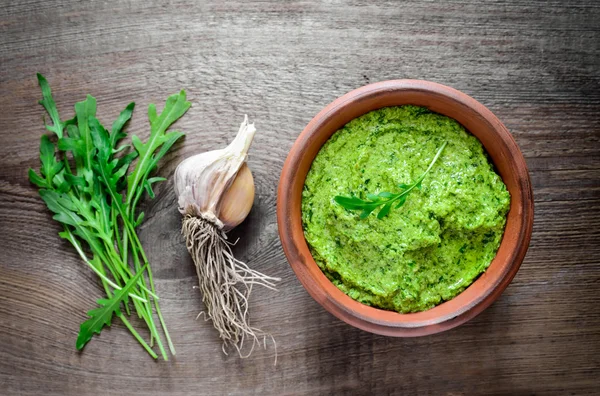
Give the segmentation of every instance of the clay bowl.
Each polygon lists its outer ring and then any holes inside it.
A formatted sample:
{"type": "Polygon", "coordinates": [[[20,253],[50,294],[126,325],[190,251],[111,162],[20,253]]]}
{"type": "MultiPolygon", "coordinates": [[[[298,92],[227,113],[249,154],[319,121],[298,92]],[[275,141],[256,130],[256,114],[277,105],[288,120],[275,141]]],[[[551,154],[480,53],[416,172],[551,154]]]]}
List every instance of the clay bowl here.
{"type": "Polygon", "coordinates": [[[403,337],[420,336],[444,331],[464,323],[481,312],[500,296],[516,274],[526,253],[531,236],[534,210],[530,179],[524,158],[513,138],[506,128],[490,110],[466,94],[446,86],[431,82],[416,80],[393,80],[368,85],[348,93],[331,103],[315,116],[301,133],[291,149],[283,168],[278,189],[277,216],[280,239],[289,263],[302,284],[313,298],[333,315],[355,327],[378,334],[403,337]],[[469,287],[453,299],[424,312],[404,314],[374,308],[355,301],[334,286],[321,271],[312,257],[304,237],[301,219],[301,195],[306,175],[317,153],[330,136],[352,119],[379,108],[405,104],[424,106],[436,112],[455,119],[480,140],[490,156],[511,195],[511,205],[503,238],[496,257],[487,270],[469,287]]]}

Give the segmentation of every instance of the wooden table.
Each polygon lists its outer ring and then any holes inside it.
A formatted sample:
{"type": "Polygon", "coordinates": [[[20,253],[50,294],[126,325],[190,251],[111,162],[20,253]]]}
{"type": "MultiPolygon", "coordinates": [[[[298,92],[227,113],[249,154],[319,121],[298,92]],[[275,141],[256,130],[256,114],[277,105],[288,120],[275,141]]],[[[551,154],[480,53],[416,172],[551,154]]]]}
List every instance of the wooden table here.
{"type": "Polygon", "coordinates": [[[8,395],[44,395],[340,394],[580,394],[600,392],[600,8],[595,1],[522,1],[382,2],[176,1],[76,2],[51,0],[3,2],[0,14],[0,393],[8,395]],[[517,276],[499,300],[474,320],[446,333],[415,339],[391,339],[357,330],[332,317],[305,292],[288,265],[278,240],[275,210],[277,179],[288,151],[300,131],[322,107],[344,93],[368,83],[395,78],[419,78],[443,83],[464,91],[490,108],[512,132],[527,159],[534,188],[536,217],[530,249],[517,276]],[[129,131],[145,138],[149,132],[145,112],[148,103],[162,103],[167,95],[185,87],[194,106],[177,126],[188,135],[161,163],[159,174],[171,178],[157,188],[158,198],[145,204],[147,218],[139,233],[153,266],[166,320],[177,348],[177,357],[168,362],[152,360],[119,323],[93,339],[81,354],[74,349],[79,326],[102,293],[96,277],[57,234],[60,229],[25,176],[29,167],[39,167],[38,148],[43,126],[35,73],[42,72],[49,79],[64,119],[72,114],[72,105],[89,93],[98,98],[100,119],[109,124],[124,105],[133,100],[139,104],[129,131]],[[277,341],[278,362],[273,366],[273,349],[259,350],[246,360],[224,354],[212,324],[195,318],[203,308],[192,264],[181,237],[171,179],[177,162],[193,153],[221,147],[231,139],[246,112],[259,128],[249,161],[258,186],[252,215],[232,235],[241,238],[234,252],[255,269],[282,278],[278,293],[255,288],[251,315],[253,323],[273,333],[277,341]]]}

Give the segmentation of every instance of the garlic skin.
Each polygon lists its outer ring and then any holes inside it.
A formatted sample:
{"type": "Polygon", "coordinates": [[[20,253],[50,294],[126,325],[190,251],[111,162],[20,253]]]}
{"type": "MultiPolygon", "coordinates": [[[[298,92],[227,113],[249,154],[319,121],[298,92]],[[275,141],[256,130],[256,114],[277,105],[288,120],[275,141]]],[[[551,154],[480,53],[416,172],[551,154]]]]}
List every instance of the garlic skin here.
{"type": "MultiPolygon", "coordinates": [[[[175,192],[178,197],[179,211],[184,215],[189,215],[206,219],[222,229],[226,226],[220,217],[223,196],[232,184],[238,172],[247,159],[247,153],[256,132],[254,125],[249,123],[246,115],[235,138],[226,148],[198,154],[188,158],[181,162],[175,170],[174,183],[175,192]]],[[[250,202],[250,207],[254,197],[254,189],[252,185],[252,196],[250,202]]]]}

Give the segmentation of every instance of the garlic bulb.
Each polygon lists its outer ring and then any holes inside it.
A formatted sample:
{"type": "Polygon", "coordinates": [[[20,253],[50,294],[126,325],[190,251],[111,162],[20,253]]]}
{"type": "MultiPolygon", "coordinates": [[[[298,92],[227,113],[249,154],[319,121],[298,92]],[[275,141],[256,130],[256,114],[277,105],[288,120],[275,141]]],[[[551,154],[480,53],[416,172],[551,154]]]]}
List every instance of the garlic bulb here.
{"type": "Polygon", "coordinates": [[[254,184],[251,172],[246,163],[247,153],[256,131],[253,124],[249,124],[246,116],[236,137],[226,148],[203,153],[187,158],[179,164],[175,172],[174,186],[178,201],[179,210],[184,216],[182,224],[182,233],[186,239],[186,245],[195,265],[204,304],[207,310],[207,318],[211,320],[223,342],[223,352],[227,346],[234,346],[241,357],[248,357],[256,345],[266,345],[266,338],[271,336],[259,329],[249,325],[248,302],[253,285],[258,285],[275,290],[274,282],[280,280],[255,271],[232,255],[231,244],[227,239],[226,232],[238,225],[246,218],[251,209],[254,197],[254,184]],[[244,342],[249,338],[252,342],[249,352],[244,352],[244,342]]]}
{"type": "MultiPolygon", "coordinates": [[[[178,197],[179,210],[182,214],[205,218],[221,228],[226,226],[219,217],[222,197],[232,183],[240,168],[246,161],[248,152],[256,131],[254,124],[249,124],[246,115],[237,135],[230,145],[223,149],[206,152],[188,158],[181,162],[176,169],[174,182],[175,192],[178,197]]],[[[227,230],[234,227],[238,224],[227,224],[227,230]]],[[[252,182],[252,192],[254,187],[252,182]]]]}

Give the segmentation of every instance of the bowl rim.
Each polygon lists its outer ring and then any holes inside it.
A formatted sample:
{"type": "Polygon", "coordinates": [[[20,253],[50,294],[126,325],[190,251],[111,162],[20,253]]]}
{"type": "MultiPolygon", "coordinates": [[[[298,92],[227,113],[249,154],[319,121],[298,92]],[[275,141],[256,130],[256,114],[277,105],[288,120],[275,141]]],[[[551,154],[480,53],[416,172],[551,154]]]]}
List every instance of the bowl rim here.
{"type": "MultiPolygon", "coordinates": [[[[431,334],[447,330],[466,322],[480,313],[498,298],[515,276],[526,254],[531,237],[533,222],[533,196],[530,179],[525,160],[514,139],[507,129],[493,113],[479,102],[464,93],[445,85],[423,80],[405,80],[384,81],[370,84],[349,92],[333,101],[319,112],[307,125],[295,141],[282,168],[277,197],[277,218],[280,240],[289,264],[308,293],[330,313],[349,324],[370,332],[384,335],[407,337],[431,334]],[[301,161],[325,125],[346,110],[366,101],[378,103],[376,98],[388,95],[409,94],[435,97],[476,117],[478,122],[484,122],[500,139],[493,144],[501,144],[507,156],[512,174],[518,179],[516,189],[520,196],[514,198],[511,190],[511,212],[516,211],[509,219],[516,221],[518,232],[508,243],[515,244],[507,258],[498,264],[495,257],[486,271],[461,293],[452,299],[426,311],[404,314],[380,309],[365,305],[350,298],[327,279],[312,257],[303,233],[300,204],[302,191],[300,187],[298,201],[293,201],[298,185],[303,187],[306,175],[314,159],[310,159],[306,172],[298,172],[301,161]],[[483,293],[476,294],[458,303],[450,304],[476,285],[483,288],[483,293]],[[501,265],[498,277],[485,276],[494,264],[501,265]]],[[[374,110],[394,104],[370,108],[340,125],[326,137],[325,141],[338,129],[350,120],[374,110]]],[[[506,231],[498,251],[505,245],[506,231]]],[[[466,130],[480,138],[465,126],[466,130]]],[[[411,104],[407,102],[395,105],[411,104]]],[[[322,147],[322,142],[315,153],[322,147]]]]}

